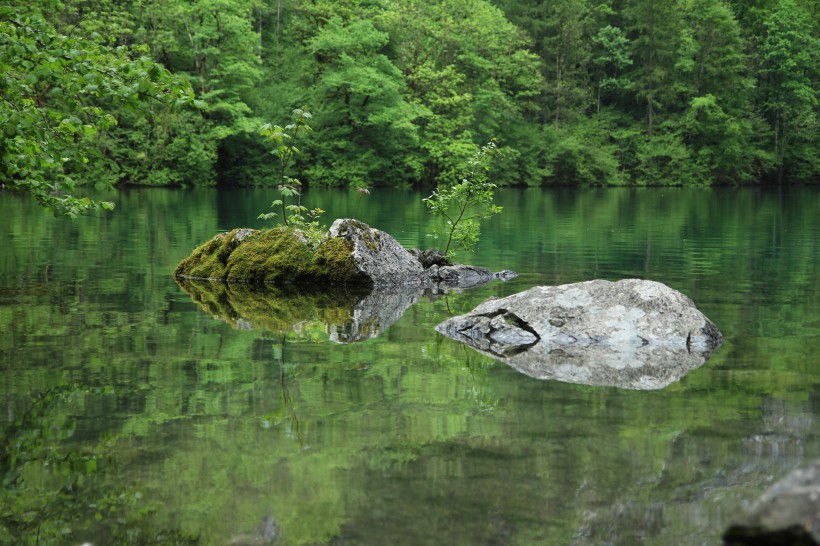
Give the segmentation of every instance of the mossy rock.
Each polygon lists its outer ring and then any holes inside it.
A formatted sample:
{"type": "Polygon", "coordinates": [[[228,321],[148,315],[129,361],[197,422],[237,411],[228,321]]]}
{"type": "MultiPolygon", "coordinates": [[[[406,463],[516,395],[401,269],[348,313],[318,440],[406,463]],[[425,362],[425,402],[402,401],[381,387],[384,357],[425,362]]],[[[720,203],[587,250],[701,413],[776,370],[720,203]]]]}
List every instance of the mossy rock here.
{"type": "Polygon", "coordinates": [[[353,248],[352,242],[338,238],[326,238],[318,247],[315,252],[313,262],[315,274],[333,284],[354,285],[372,284],[371,280],[358,270],[351,255],[353,248]]]}
{"type": "Polygon", "coordinates": [[[194,250],[190,256],[182,261],[174,271],[174,276],[182,278],[283,285],[287,284],[368,286],[373,282],[357,269],[352,257],[352,244],[344,239],[327,237],[313,250],[301,231],[283,227],[264,230],[238,229],[217,235],[194,250]]]}
{"type": "Polygon", "coordinates": [[[312,251],[296,231],[285,228],[275,228],[275,229],[259,231],[249,237],[229,255],[226,265],[226,280],[261,283],[282,284],[297,283],[309,274],[313,260],[312,251]]]}
{"type": "Polygon", "coordinates": [[[249,236],[255,234],[257,230],[238,228],[230,232],[217,234],[210,240],[196,248],[189,256],[179,263],[174,272],[173,276],[198,279],[227,280],[227,263],[231,254],[242,241],[249,236]]]}

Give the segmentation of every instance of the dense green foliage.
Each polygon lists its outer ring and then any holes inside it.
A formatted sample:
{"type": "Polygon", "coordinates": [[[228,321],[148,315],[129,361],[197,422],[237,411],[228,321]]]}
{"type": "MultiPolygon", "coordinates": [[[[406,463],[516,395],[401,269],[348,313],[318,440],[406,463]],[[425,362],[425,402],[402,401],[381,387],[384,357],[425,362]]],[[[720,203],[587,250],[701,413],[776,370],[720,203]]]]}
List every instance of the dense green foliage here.
{"type": "Polygon", "coordinates": [[[305,144],[297,167],[304,184],[355,187],[455,183],[458,167],[493,137],[508,151],[492,176],[499,184],[684,185],[817,182],[820,169],[818,130],[820,46],[816,1],[810,0],[444,0],[432,3],[413,0],[196,0],[62,1],[25,7],[20,1],[3,10],[0,52],[2,67],[3,183],[35,192],[47,205],[60,206],[53,194],[80,183],[191,184],[278,184],[280,176],[256,133],[267,119],[285,119],[293,108],[307,105],[314,114],[315,137],[305,144]],[[172,112],[157,104],[137,107],[137,99],[187,91],[189,85],[203,107],[172,112]],[[133,50],[151,55],[135,58],[133,50]]]}
{"type": "Polygon", "coordinates": [[[105,171],[116,173],[121,169],[119,163],[106,149],[107,133],[113,132],[120,117],[149,115],[151,108],[177,106],[194,100],[190,90],[165,69],[147,56],[147,48],[108,47],[91,39],[70,37],[59,33],[38,14],[28,15],[4,7],[0,12],[0,122],[4,136],[0,142],[0,184],[27,191],[56,213],[74,216],[91,211],[112,208],[114,204],[71,195],[76,186],[96,178],[96,186],[106,186],[110,178],[92,176],[105,171]]]}

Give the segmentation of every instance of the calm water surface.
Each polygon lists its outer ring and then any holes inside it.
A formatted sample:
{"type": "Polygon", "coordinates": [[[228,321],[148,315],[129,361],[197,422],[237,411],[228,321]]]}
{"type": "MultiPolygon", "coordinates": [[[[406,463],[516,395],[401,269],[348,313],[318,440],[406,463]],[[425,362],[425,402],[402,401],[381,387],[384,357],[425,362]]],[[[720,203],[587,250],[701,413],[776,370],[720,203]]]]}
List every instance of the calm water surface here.
{"type": "MultiPolygon", "coordinates": [[[[778,191],[714,189],[505,190],[497,197],[505,212],[485,226],[479,249],[461,261],[522,273],[518,279],[448,296],[422,297],[389,327],[369,329],[370,338],[347,344],[332,342],[333,325],[350,312],[344,301],[287,292],[252,294],[226,308],[226,293],[198,303],[175,283],[170,271],[194,247],[222,229],[262,226],[256,218],[275,197],[273,190],[131,190],[118,195],[114,214],[72,222],[47,216],[26,199],[0,192],[0,422],[6,429],[0,543],[36,543],[39,528],[41,544],[108,543],[118,537],[197,536],[201,545],[253,543],[255,529],[270,515],[278,526],[276,544],[297,545],[655,545],[720,544],[719,536],[738,511],[789,470],[820,456],[820,189],[796,188],[778,191]],[[727,341],[708,362],[664,390],[644,392],[534,380],[437,334],[432,328],[448,316],[468,310],[490,296],[503,296],[537,285],[630,277],[656,279],[686,293],[720,327],[727,341]]],[[[437,246],[419,193],[379,190],[363,200],[347,191],[312,190],[305,204],[327,210],[327,219],[355,215],[412,247],[437,246]]]]}

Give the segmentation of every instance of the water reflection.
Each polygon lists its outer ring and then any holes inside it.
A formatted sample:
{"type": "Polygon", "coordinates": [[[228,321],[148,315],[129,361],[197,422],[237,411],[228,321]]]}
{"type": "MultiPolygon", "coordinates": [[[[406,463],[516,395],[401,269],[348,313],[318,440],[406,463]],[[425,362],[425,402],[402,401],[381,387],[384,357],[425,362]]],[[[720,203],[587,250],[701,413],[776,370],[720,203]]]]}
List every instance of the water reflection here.
{"type": "Polygon", "coordinates": [[[418,302],[424,291],[418,290],[355,289],[343,287],[331,287],[312,290],[209,281],[196,281],[177,278],[177,282],[203,310],[238,329],[259,329],[286,335],[291,338],[302,340],[324,337],[338,343],[351,343],[377,337],[402,316],[409,307],[418,302]]]}
{"type": "Polygon", "coordinates": [[[609,386],[629,389],[646,390],[661,389],[679,380],[689,372],[701,366],[710,355],[667,347],[647,346],[624,349],[610,346],[564,347],[557,349],[544,342],[539,342],[524,352],[510,356],[497,354],[474,347],[481,352],[503,362],[520,372],[536,379],[553,380],[595,386],[609,386]]]}
{"type": "MultiPolygon", "coordinates": [[[[730,520],[778,478],[820,454],[820,401],[818,295],[820,268],[820,191],[796,188],[780,196],[753,190],[505,190],[498,195],[506,213],[488,223],[478,253],[461,259],[495,269],[510,267],[523,273],[523,278],[440,299],[422,297],[389,327],[379,319],[379,337],[359,344],[302,343],[296,335],[329,340],[326,318],[352,338],[375,325],[354,318],[360,295],[349,295],[345,306],[317,295],[309,303],[287,294],[274,303],[256,293],[239,304],[235,293],[200,295],[225,322],[215,319],[171,280],[171,270],[195,245],[220,230],[251,223],[276,188],[238,192],[142,190],[121,194],[114,214],[61,223],[16,196],[0,195],[0,229],[8,235],[0,254],[0,384],[4,426],[15,423],[42,393],[60,382],[76,382],[84,391],[17,436],[6,435],[0,451],[24,446],[26,461],[39,454],[62,458],[59,467],[36,459],[25,467],[26,488],[4,487],[4,513],[39,527],[40,544],[112,544],[129,537],[200,537],[199,545],[225,546],[243,532],[253,537],[264,515],[273,515],[282,530],[274,545],[452,544],[717,545],[730,520]],[[471,349],[436,335],[432,327],[454,314],[466,313],[489,296],[503,297],[531,286],[628,277],[656,278],[691,296],[725,333],[728,342],[707,363],[663,390],[641,391],[532,380],[471,349]],[[84,464],[67,470],[86,487],[61,497],[79,509],[33,520],[62,490],[69,449],[87,458],[99,452],[97,473],[84,464]],[[96,525],[90,501],[116,500],[119,511],[96,525]],[[256,318],[242,307],[269,307],[256,318]],[[64,537],[65,520],[77,531],[64,537]],[[267,335],[263,320],[280,334],[267,335]]],[[[374,193],[362,220],[399,238],[404,246],[430,247],[422,195],[374,193]]],[[[315,190],[310,201],[340,217],[353,212],[345,193],[315,190]]],[[[34,544],[34,531],[14,541],[0,530],[0,544],[34,544]]]]}
{"type": "Polygon", "coordinates": [[[279,525],[272,516],[268,515],[263,518],[253,533],[240,533],[232,537],[230,541],[230,546],[262,546],[271,544],[279,538],[280,532],[279,525]]]}

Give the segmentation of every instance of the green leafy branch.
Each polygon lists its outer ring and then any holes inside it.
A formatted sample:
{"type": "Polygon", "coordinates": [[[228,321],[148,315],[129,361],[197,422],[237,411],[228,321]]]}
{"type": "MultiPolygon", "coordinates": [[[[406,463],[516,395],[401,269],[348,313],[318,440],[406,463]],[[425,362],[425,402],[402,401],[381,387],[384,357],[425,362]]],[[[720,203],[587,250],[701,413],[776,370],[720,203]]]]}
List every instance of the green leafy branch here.
{"type": "Polygon", "coordinates": [[[146,56],[140,48],[108,48],[90,41],[62,35],[39,15],[11,8],[0,8],[0,74],[3,74],[0,97],[0,184],[15,190],[27,192],[56,214],[74,217],[92,212],[113,209],[113,203],[74,196],[73,192],[86,181],[89,165],[103,162],[113,173],[119,169],[116,163],[106,159],[100,136],[118,123],[114,113],[130,112],[147,116],[153,115],[152,103],[158,102],[169,107],[183,106],[195,103],[191,88],[146,56]]]}
{"type": "Polygon", "coordinates": [[[448,255],[453,244],[464,250],[470,250],[477,242],[480,235],[480,221],[502,212],[502,207],[494,205],[494,192],[496,185],[490,182],[488,174],[493,157],[501,153],[493,140],[480,149],[467,163],[462,181],[449,187],[438,188],[424,201],[431,213],[444,219],[446,224],[440,231],[448,238],[443,254],[448,255]]]}
{"type": "MultiPolygon", "coordinates": [[[[292,221],[297,224],[304,224],[304,214],[310,212],[301,203],[301,181],[287,175],[287,169],[293,158],[301,152],[296,145],[300,132],[308,132],[312,130],[307,121],[313,116],[305,109],[293,109],[292,118],[292,123],[283,128],[277,125],[266,124],[260,128],[259,133],[264,137],[266,142],[273,143],[274,147],[272,153],[278,157],[280,166],[280,182],[278,186],[281,198],[272,202],[271,208],[281,207],[282,222],[288,227],[292,221]],[[296,204],[287,205],[287,199],[294,197],[298,200],[296,204]],[[291,212],[290,219],[287,211],[291,212]]],[[[259,215],[259,218],[267,220],[275,218],[278,213],[270,212],[259,215]]]]}

